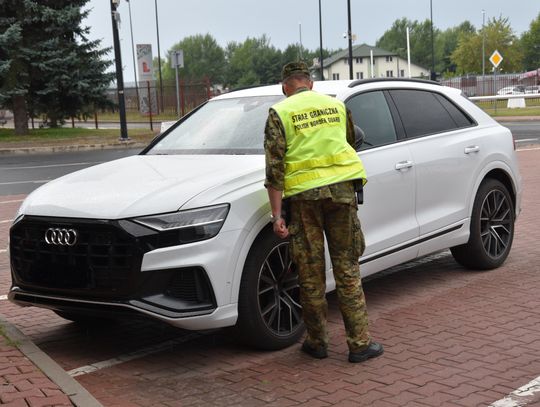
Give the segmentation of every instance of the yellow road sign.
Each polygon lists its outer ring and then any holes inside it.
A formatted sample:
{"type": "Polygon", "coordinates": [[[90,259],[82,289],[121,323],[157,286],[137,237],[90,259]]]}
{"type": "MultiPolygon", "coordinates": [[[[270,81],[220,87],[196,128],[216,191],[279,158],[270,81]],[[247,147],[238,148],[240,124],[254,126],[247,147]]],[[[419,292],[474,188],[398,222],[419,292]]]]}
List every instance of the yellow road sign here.
{"type": "Polygon", "coordinates": [[[495,50],[489,59],[492,64],[496,69],[502,61],[503,60],[503,56],[496,50],[495,50]]]}

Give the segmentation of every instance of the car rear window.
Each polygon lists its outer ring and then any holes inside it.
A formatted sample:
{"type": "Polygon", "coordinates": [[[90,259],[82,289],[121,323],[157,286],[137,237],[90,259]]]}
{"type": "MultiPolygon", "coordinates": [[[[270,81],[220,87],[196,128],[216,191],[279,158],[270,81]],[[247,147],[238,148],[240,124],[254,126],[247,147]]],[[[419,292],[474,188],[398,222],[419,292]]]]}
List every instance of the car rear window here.
{"type": "Polygon", "coordinates": [[[444,96],[434,92],[419,90],[400,89],[398,90],[391,90],[390,94],[398,110],[400,118],[403,124],[407,137],[412,138],[461,128],[471,126],[474,122],[456,106],[444,96]]]}

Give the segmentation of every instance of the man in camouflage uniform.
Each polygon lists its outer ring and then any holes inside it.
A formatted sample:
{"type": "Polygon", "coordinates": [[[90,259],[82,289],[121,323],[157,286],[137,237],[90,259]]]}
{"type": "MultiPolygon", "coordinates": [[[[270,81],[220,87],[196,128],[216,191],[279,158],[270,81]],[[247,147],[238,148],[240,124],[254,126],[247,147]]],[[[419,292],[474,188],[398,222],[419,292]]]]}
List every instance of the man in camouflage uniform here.
{"type": "MultiPolygon", "coordinates": [[[[365,300],[360,278],[358,259],[364,250],[365,244],[358,217],[354,182],[365,182],[365,180],[349,180],[322,185],[314,184],[319,186],[290,195],[291,224],[287,226],[282,216],[282,196],[287,194],[287,178],[291,167],[287,162],[287,154],[290,150],[294,129],[298,129],[317,126],[317,122],[307,121],[305,126],[301,126],[303,118],[307,120],[302,104],[294,105],[300,108],[285,115],[279,103],[270,109],[265,131],[266,177],[265,183],[271,204],[273,228],[275,234],[282,238],[290,237],[291,254],[299,273],[300,297],[307,334],[301,350],[314,358],[327,358],[328,337],[327,326],[327,304],[325,296],[325,269],[324,234],[327,239],[333,270],[340,309],[344,322],[349,350],[349,362],[356,363],[383,354],[383,346],[371,340],[368,328],[368,320],[365,300]]],[[[291,99],[304,92],[319,95],[311,91],[312,86],[307,65],[302,62],[293,62],[284,66],[282,73],[283,93],[291,99]]],[[[332,119],[322,119],[324,124],[330,121],[341,122],[336,126],[330,126],[317,133],[318,137],[328,131],[334,132],[330,138],[343,138],[342,143],[354,146],[354,127],[350,111],[342,105],[341,110],[346,113],[346,120],[332,119]]],[[[314,110],[311,117],[334,111],[333,107],[325,110],[314,110]]],[[[363,169],[360,161],[352,149],[356,165],[363,169]]],[[[331,106],[339,102],[332,98],[331,106]]],[[[313,158],[308,162],[317,162],[317,157],[313,158]]]]}

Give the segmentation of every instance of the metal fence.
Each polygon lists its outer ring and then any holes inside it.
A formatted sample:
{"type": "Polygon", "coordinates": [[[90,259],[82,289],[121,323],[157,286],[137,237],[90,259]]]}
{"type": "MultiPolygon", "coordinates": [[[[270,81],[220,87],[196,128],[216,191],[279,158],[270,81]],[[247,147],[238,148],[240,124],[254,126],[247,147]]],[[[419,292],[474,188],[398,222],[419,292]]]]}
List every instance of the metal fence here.
{"type": "Polygon", "coordinates": [[[534,93],[538,93],[540,84],[540,69],[528,72],[509,74],[472,75],[470,75],[441,80],[441,84],[460,89],[468,96],[480,96],[503,95],[534,93]]]}

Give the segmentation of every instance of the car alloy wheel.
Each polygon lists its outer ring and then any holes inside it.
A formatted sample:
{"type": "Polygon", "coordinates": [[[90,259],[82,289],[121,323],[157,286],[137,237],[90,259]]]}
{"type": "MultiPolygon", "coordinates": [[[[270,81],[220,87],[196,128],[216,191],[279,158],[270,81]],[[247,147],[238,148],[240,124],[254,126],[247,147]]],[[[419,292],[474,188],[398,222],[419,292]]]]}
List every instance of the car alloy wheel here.
{"type": "Polygon", "coordinates": [[[258,283],[258,303],[259,311],[264,322],[268,329],[278,336],[289,335],[295,332],[302,323],[301,310],[301,306],[299,302],[299,293],[298,274],[290,258],[288,242],[283,242],[276,246],[269,252],[260,269],[258,283]]]}
{"type": "Polygon", "coordinates": [[[481,235],[482,243],[486,252],[491,258],[496,259],[500,257],[507,249],[512,240],[513,212],[512,206],[505,195],[499,190],[494,189],[490,191],[483,201],[482,205],[480,221],[481,235]]]}

